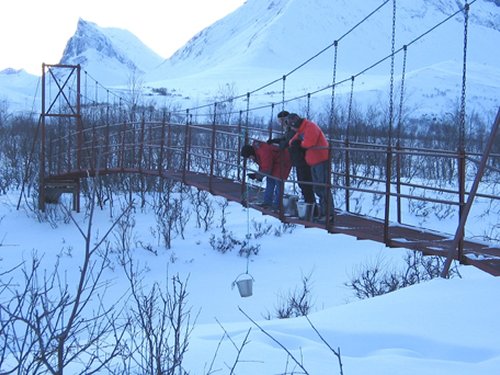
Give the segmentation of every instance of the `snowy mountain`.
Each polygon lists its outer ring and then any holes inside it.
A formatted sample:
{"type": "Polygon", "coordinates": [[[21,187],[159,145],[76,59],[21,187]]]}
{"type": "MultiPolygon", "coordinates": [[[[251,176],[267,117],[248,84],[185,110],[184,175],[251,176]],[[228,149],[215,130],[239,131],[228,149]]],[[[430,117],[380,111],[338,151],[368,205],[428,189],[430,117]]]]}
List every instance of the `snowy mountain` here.
{"type": "Polygon", "coordinates": [[[35,76],[28,73],[25,70],[5,69],[0,72],[0,101],[1,107],[10,113],[24,112],[40,113],[38,96],[40,92],[40,77],[35,76]]]}
{"type": "MultiPolygon", "coordinates": [[[[75,34],[68,42],[60,62],[66,64],[79,64],[94,78],[105,86],[126,88],[133,75],[140,76],[145,88],[153,89],[162,88],[178,92],[191,100],[179,103],[185,107],[201,102],[210,102],[221,86],[231,85],[238,94],[245,93],[286,75],[286,98],[317,90],[332,83],[333,48],[326,48],[338,40],[337,83],[356,75],[355,90],[355,101],[362,103],[387,98],[390,68],[388,59],[358,77],[358,73],[391,54],[391,44],[393,7],[391,1],[364,0],[247,0],[240,8],[197,34],[183,47],[166,60],[156,54],[125,29],[104,28],[80,19],[75,34]],[[318,55],[299,70],[294,69],[315,55],[318,55]],[[379,6],[382,6],[365,22],[360,22],[379,6]]],[[[415,114],[453,111],[456,106],[461,90],[463,60],[464,18],[461,13],[428,34],[424,34],[463,6],[460,0],[416,0],[397,3],[395,49],[408,45],[406,88],[408,106],[418,109],[415,114]]],[[[467,98],[470,103],[469,108],[485,113],[495,113],[500,95],[500,52],[497,47],[500,43],[500,5],[498,0],[477,0],[471,4],[469,15],[467,61],[467,98]]],[[[0,71],[0,83],[3,95],[13,101],[17,92],[12,73],[0,71]]],[[[281,98],[282,83],[278,82],[275,86],[255,96],[262,103],[279,102],[281,98]]],[[[397,80],[402,69],[402,52],[395,59],[395,73],[397,80]]],[[[33,97],[34,87],[24,86],[24,97],[33,97]]],[[[338,86],[339,95],[348,94],[349,84],[338,86]]]]}
{"type": "MultiPolygon", "coordinates": [[[[202,98],[208,94],[207,87],[217,88],[223,84],[233,83],[240,94],[250,91],[287,74],[337,40],[338,44],[337,82],[347,80],[391,53],[392,2],[388,2],[366,22],[349,31],[383,2],[376,0],[338,0],[334,1],[314,0],[251,0],[231,14],[199,33],[169,59],[146,75],[146,81],[158,86],[174,87],[178,90],[189,90],[191,96],[202,98]]],[[[463,60],[464,18],[461,13],[408,48],[407,71],[407,84],[411,106],[419,108],[419,114],[436,111],[436,107],[448,107],[445,112],[456,106],[460,92],[463,60]]],[[[468,35],[468,88],[476,109],[484,112],[498,106],[500,75],[498,64],[500,53],[495,46],[500,43],[500,9],[497,1],[480,0],[471,5],[468,35]]],[[[432,0],[416,0],[409,2],[398,2],[396,13],[396,49],[408,44],[463,7],[462,1],[432,0]]],[[[319,89],[331,83],[333,63],[333,47],[286,78],[287,98],[319,89]]],[[[390,67],[388,60],[357,79],[355,99],[359,101],[378,100],[388,88],[390,67]]],[[[402,52],[396,58],[396,75],[401,72],[402,56],[402,52]]],[[[281,101],[280,95],[260,99],[265,102],[281,101]]],[[[282,83],[278,82],[270,91],[280,92],[282,83]]],[[[350,86],[339,87],[339,93],[346,93],[350,86]]]]}
{"type": "Polygon", "coordinates": [[[102,28],[93,23],[80,19],[75,34],[69,39],[60,62],[62,64],[75,65],[79,64],[87,70],[95,79],[108,85],[117,85],[126,83],[132,74],[142,74],[154,68],[162,62],[163,58],[144,45],[137,37],[125,30],[114,28],[102,28]]]}

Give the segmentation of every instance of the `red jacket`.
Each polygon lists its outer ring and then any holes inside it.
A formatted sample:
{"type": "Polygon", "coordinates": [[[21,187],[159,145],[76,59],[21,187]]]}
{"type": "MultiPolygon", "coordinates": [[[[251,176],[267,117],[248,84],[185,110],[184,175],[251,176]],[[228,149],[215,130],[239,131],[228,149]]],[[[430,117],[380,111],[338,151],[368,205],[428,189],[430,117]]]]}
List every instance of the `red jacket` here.
{"type": "Polygon", "coordinates": [[[313,166],[328,160],[329,157],[328,152],[328,142],[324,134],[318,125],[307,119],[303,119],[296,134],[292,138],[289,143],[290,145],[296,140],[301,140],[301,147],[306,149],[305,158],[308,165],[313,166]]]}
{"type": "Polygon", "coordinates": [[[278,146],[259,141],[254,141],[253,145],[256,155],[256,161],[259,166],[259,171],[263,173],[269,174],[277,178],[283,179],[287,179],[291,170],[292,165],[289,153],[287,149],[281,150],[278,146]]]}

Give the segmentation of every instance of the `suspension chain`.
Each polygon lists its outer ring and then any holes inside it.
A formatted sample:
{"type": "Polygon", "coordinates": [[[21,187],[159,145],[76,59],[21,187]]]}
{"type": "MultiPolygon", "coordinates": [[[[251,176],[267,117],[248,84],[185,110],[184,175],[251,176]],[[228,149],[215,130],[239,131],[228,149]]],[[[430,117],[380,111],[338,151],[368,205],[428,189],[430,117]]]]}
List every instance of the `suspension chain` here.
{"type": "Polygon", "coordinates": [[[394,77],[395,55],[395,50],[396,28],[396,0],[393,0],[392,28],[391,47],[391,62],[390,83],[390,87],[389,110],[389,145],[392,145],[392,133],[394,113],[393,93],[394,91],[394,77]]]}
{"type": "Polygon", "coordinates": [[[398,143],[400,140],[401,134],[401,130],[403,114],[403,103],[404,99],[405,81],[406,72],[407,58],[407,45],[404,45],[403,50],[404,54],[403,55],[403,63],[402,68],[400,94],[399,113],[398,120],[397,133],[398,143]]]}
{"type": "Polygon", "coordinates": [[[463,60],[463,65],[462,88],[461,97],[460,120],[460,129],[459,140],[460,144],[459,147],[462,152],[465,148],[465,132],[466,110],[466,83],[467,61],[467,53],[468,31],[469,10],[470,6],[467,2],[464,7],[464,37],[463,60]]]}

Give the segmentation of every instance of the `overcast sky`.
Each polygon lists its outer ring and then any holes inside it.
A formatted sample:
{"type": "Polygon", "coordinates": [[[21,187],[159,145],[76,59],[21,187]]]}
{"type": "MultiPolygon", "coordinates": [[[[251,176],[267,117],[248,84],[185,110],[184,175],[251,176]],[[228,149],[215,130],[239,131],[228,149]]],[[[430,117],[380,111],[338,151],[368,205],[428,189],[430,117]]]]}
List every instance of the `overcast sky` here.
{"type": "Polygon", "coordinates": [[[42,63],[54,64],[59,62],[67,42],[76,30],[78,18],[93,22],[102,27],[113,27],[127,29],[158,54],[166,58],[172,54],[198,32],[241,6],[246,0],[3,0],[0,5],[0,70],[7,68],[24,69],[33,74],[40,75],[42,63]]]}

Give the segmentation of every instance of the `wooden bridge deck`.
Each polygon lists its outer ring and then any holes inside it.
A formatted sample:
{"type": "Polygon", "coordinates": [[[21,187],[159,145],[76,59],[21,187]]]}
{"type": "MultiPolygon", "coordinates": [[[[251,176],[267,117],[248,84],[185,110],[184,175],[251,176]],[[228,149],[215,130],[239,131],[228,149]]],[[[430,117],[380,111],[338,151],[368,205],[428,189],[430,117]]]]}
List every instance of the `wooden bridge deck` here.
{"type": "MultiPolygon", "coordinates": [[[[247,201],[251,207],[262,212],[263,214],[275,217],[286,223],[291,223],[328,230],[332,234],[344,234],[353,236],[360,240],[370,240],[382,243],[389,247],[397,247],[420,251],[426,255],[434,255],[447,257],[453,241],[453,236],[425,229],[394,223],[390,223],[388,241],[384,241],[384,222],[380,219],[336,210],[333,223],[327,227],[325,222],[307,221],[294,217],[285,216],[284,214],[260,207],[250,202],[257,202],[259,192],[257,188],[248,185],[248,199],[245,199],[241,182],[229,179],[210,176],[206,174],[190,172],[162,171],[161,177],[172,179],[225,198],[245,205],[247,201]]],[[[500,247],[493,247],[482,243],[465,240],[463,244],[463,256],[461,260],[463,264],[474,266],[494,276],[500,276],[500,247]]],[[[53,178],[56,180],[69,178],[74,179],[98,175],[95,171],[78,171],[53,178]]],[[[138,171],[132,170],[111,169],[98,171],[100,175],[125,172],[149,174],[159,176],[158,171],[138,171]]]]}
{"type": "MultiPolygon", "coordinates": [[[[277,218],[284,222],[299,224],[309,227],[314,227],[328,230],[331,234],[339,233],[353,236],[360,240],[370,240],[384,244],[384,221],[377,218],[354,214],[337,210],[335,214],[334,223],[327,228],[324,222],[311,222],[302,220],[296,217],[288,217],[264,208],[250,204],[254,208],[266,214],[277,218]]],[[[386,246],[391,247],[399,247],[419,251],[426,255],[434,255],[447,257],[454,236],[411,226],[391,223],[389,230],[389,240],[386,246]]],[[[500,247],[492,247],[487,244],[465,240],[463,244],[463,255],[462,264],[471,265],[495,276],[500,276],[500,247]]],[[[209,176],[202,174],[188,173],[184,179],[187,184],[209,191],[213,194],[222,196],[229,200],[244,203],[244,198],[242,194],[242,185],[237,181],[220,178],[213,178],[209,183],[209,176]]],[[[256,198],[257,192],[254,188],[250,192],[250,202],[252,194],[256,198]]]]}

